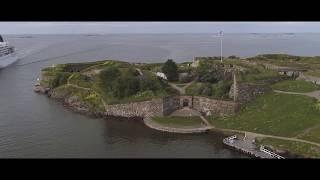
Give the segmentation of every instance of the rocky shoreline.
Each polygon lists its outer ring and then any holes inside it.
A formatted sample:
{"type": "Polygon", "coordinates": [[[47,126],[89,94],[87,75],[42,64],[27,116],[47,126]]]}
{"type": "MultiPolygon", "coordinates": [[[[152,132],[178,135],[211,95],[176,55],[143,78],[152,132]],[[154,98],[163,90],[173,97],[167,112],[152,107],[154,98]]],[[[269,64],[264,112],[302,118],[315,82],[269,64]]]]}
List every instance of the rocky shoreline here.
{"type": "Polygon", "coordinates": [[[71,97],[67,98],[68,97],[57,97],[52,94],[52,90],[49,88],[45,88],[38,84],[36,84],[34,88],[34,92],[45,95],[47,95],[47,97],[54,99],[62,103],[63,106],[68,109],[76,113],[82,114],[93,118],[102,118],[106,117],[105,114],[105,112],[94,112],[89,109],[86,105],[81,103],[81,101],[77,101],[77,100],[71,97]]]}

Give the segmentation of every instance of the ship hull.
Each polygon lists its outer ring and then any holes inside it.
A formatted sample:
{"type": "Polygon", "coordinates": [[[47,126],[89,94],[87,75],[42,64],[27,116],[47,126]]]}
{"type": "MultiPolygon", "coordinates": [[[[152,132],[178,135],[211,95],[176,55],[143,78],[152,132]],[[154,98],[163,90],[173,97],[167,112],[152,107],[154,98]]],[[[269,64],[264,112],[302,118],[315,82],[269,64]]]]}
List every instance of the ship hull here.
{"type": "Polygon", "coordinates": [[[0,69],[3,68],[4,68],[14,63],[18,60],[18,58],[16,54],[17,53],[13,53],[5,56],[0,57],[0,69]]]}

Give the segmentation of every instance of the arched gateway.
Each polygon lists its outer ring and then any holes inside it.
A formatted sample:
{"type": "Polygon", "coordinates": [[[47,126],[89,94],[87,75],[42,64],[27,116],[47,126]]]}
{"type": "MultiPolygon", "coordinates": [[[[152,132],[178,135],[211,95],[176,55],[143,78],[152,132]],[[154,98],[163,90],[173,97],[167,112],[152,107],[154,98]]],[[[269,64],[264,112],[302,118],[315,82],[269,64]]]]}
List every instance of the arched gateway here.
{"type": "Polygon", "coordinates": [[[183,99],[183,107],[185,107],[189,106],[189,100],[187,99],[183,99]]]}
{"type": "Polygon", "coordinates": [[[193,100],[192,96],[180,96],[179,100],[180,98],[180,106],[179,106],[180,108],[187,107],[192,108],[193,104],[192,100],[193,102],[193,100]]]}

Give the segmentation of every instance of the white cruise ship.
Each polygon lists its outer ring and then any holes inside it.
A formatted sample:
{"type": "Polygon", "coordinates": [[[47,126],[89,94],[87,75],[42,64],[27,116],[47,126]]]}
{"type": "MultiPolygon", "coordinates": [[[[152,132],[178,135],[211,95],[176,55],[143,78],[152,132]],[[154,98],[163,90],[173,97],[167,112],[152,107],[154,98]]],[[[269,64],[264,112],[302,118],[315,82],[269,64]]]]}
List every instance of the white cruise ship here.
{"type": "Polygon", "coordinates": [[[0,34],[0,69],[8,66],[12,64],[18,60],[18,57],[14,47],[12,46],[10,46],[8,42],[4,42],[2,37],[0,34]]]}

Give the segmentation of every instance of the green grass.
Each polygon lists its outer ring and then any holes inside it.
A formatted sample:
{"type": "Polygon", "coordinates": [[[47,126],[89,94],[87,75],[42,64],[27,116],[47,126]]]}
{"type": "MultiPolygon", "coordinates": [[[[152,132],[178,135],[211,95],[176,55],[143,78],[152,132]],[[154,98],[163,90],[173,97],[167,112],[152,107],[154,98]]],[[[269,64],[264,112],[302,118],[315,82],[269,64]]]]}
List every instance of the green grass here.
{"type": "Polygon", "coordinates": [[[198,95],[198,93],[197,93],[199,88],[204,84],[200,82],[194,82],[186,88],[186,94],[189,95],[198,95]]]}
{"type": "Polygon", "coordinates": [[[197,116],[186,117],[174,116],[166,116],[162,117],[153,117],[153,120],[158,123],[165,126],[172,127],[182,128],[185,127],[191,127],[195,128],[199,127],[203,127],[201,118],[197,116]]]}
{"type": "MultiPolygon", "coordinates": [[[[115,104],[122,103],[137,102],[150,100],[153,98],[158,98],[170,95],[171,94],[175,94],[170,86],[163,82],[159,82],[161,88],[157,88],[157,89],[152,91],[148,90],[141,92],[140,91],[133,95],[126,97],[119,98],[115,97],[113,93],[103,88],[101,83],[99,80],[99,75],[95,75],[91,77],[87,77],[79,72],[74,72],[69,79],[69,83],[85,88],[89,88],[93,90],[102,96],[103,100],[108,104],[115,104]]],[[[106,67],[111,66],[115,66],[123,73],[128,69],[127,66],[132,66],[128,63],[117,61],[105,61],[105,63],[101,65],[101,64],[89,67],[84,71],[91,70],[97,68],[101,68],[104,66],[106,67]]],[[[156,82],[160,81],[153,73],[147,70],[143,70],[144,75],[148,77],[151,81],[156,82]]],[[[92,97],[88,99],[84,99],[85,101],[92,100],[93,95],[89,97],[92,97]]],[[[42,84],[49,83],[43,81],[42,84]]]]}
{"type": "Polygon", "coordinates": [[[307,72],[306,72],[303,74],[311,76],[320,77],[320,71],[309,71],[307,72]]]}
{"type": "Polygon", "coordinates": [[[302,155],[305,157],[314,158],[320,158],[320,147],[318,146],[313,145],[305,143],[300,142],[296,142],[292,141],[282,140],[270,138],[264,138],[262,139],[258,138],[256,142],[259,144],[266,145],[270,145],[277,149],[282,150],[286,150],[291,152],[295,154],[302,155]]]}
{"type": "Polygon", "coordinates": [[[306,132],[306,133],[301,136],[299,136],[300,139],[304,139],[310,141],[320,143],[320,126],[317,127],[313,128],[312,128],[306,132]]]}
{"type": "Polygon", "coordinates": [[[236,115],[216,118],[209,118],[209,120],[214,126],[225,128],[243,130],[265,134],[292,137],[302,133],[306,129],[314,126],[320,123],[320,110],[316,108],[317,102],[315,99],[301,95],[294,95],[275,93],[269,93],[258,96],[255,101],[242,108],[236,115]]]}
{"type": "Polygon", "coordinates": [[[93,112],[99,111],[102,112],[104,111],[104,107],[102,103],[101,98],[95,91],[89,91],[73,87],[65,85],[57,87],[53,91],[53,96],[59,98],[64,98],[73,96],[77,96],[82,103],[84,104],[93,112]]]}
{"type": "Polygon", "coordinates": [[[272,82],[282,77],[277,72],[270,70],[265,70],[258,66],[255,66],[257,67],[251,69],[246,73],[238,73],[237,78],[237,79],[239,82],[256,83],[265,83],[272,82]]]}
{"type": "Polygon", "coordinates": [[[230,100],[229,95],[229,91],[231,84],[231,82],[227,81],[221,81],[219,82],[214,84],[210,84],[211,90],[211,94],[210,96],[203,94],[199,93],[201,92],[201,88],[202,90],[206,84],[201,82],[194,82],[186,88],[186,94],[192,96],[201,96],[209,98],[216,99],[230,100]]]}
{"type": "Polygon", "coordinates": [[[72,84],[77,85],[81,87],[87,88],[91,88],[93,84],[93,82],[89,80],[86,80],[86,76],[79,73],[73,73],[73,74],[69,79],[69,83],[72,84]]]}
{"type": "Polygon", "coordinates": [[[306,92],[310,92],[318,90],[320,90],[320,85],[317,85],[310,82],[308,82],[301,80],[286,80],[277,83],[273,85],[272,86],[273,89],[278,90],[292,92],[302,92],[302,93],[306,92]]]}

